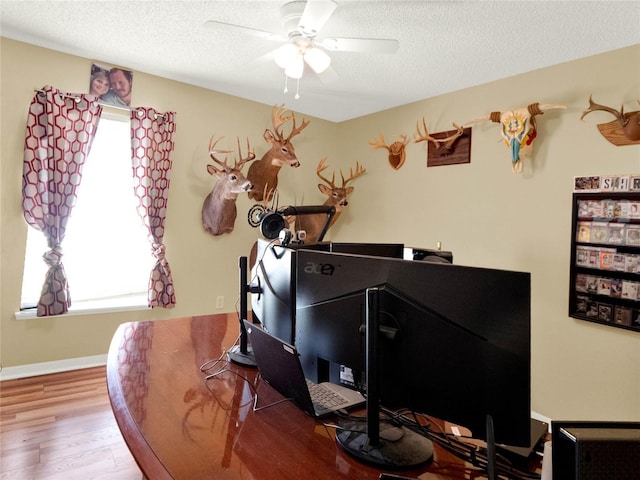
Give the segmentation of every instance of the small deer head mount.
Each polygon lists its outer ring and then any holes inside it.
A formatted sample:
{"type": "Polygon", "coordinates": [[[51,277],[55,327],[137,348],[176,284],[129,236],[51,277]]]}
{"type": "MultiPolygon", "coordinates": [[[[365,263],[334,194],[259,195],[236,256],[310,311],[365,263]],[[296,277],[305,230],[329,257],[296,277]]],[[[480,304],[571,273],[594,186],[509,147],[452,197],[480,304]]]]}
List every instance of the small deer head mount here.
{"type": "Polygon", "coordinates": [[[405,153],[405,147],[408,143],[407,135],[394,135],[394,137],[402,139],[400,141],[396,141],[387,146],[382,132],[380,132],[379,137],[367,143],[377,149],[385,148],[388,152],[388,161],[392,168],[396,170],[400,169],[404,163],[406,158],[405,153]]]}
{"type": "Polygon", "coordinates": [[[496,123],[500,123],[502,127],[501,133],[504,143],[510,148],[512,156],[512,169],[514,173],[520,173],[523,168],[523,163],[524,159],[532,155],[533,149],[533,142],[537,135],[537,131],[536,116],[544,113],[545,110],[556,109],[567,109],[566,105],[556,104],[544,104],[534,103],[527,106],[505,111],[497,111],[485,116],[470,121],[465,124],[469,124],[489,120],[496,123]]]}
{"type": "MultiPolygon", "coordinates": [[[[366,171],[356,160],[355,171],[351,167],[349,176],[346,180],[341,169],[340,173],[342,181],[342,186],[336,186],[335,181],[335,170],[330,180],[321,173],[330,166],[326,163],[326,158],[322,158],[318,164],[316,171],[317,175],[324,183],[319,183],[318,188],[327,198],[323,205],[335,207],[336,211],[329,226],[333,225],[341,213],[344,207],[348,205],[348,198],[354,190],[354,186],[348,186],[349,182],[364,174],[366,171]]],[[[305,243],[315,243],[322,229],[326,220],[326,214],[314,214],[310,215],[299,216],[295,219],[296,231],[306,231],[305,243]]]]}
{"type": "Polygon", "coordinates": [[[238,194],[251,191],[253,185],[244,175],[241,170],[245,164],[255,158],[255,154],[250,148],[249,142],[247,139],[247,156],[243,159],[238,137],[238,158],[234,163],[233,167],[229,166],[226,158],[222,161],[216,158],[217,154],[230,153],[230,150],[219,150],[215,147],[222,137],[216,140],[212,136],[209,147],[210,158],[218,165],[207,165],[207,172],[218,178],[213,189],[205,199],[202,209],[202,222],[205,230],[215,236],[232,232],[237,214],[236,201],[238,194]]]}
{"type": "MultiPolygon", "coordinates": [[[[590,94],[589,101],[589,107],[582,113],[581,120],[588,114],[595,111],[604,111],[612,114],[615,118],[613,122],[598,125],[599,130],[604,137],[613,144],[618,146],[623,145],[640,144],[640,111],[634,111],[625,113],[622,105],[619,111],[609,107],[594,103],[590,94]]],[[[637,101],[640,105],[640,100],[637,101]]]]}
{"type": "Polygon", "coordinates": [[[311,121],[303,120],[300,126],[296,126],[295,114],[291,112],[287,114],[288,110],[282,105],[272,107],[271,117],[273,130],[265,130],[263,137],[272,146],[260,160],[251,164],[247,176],[254,187],[248,197],[257,201],[262,201],[265,192],[272,192],[276,190],[278,183],[278,173],[283,165],[289,165],[295,168],[301,165],[295,153],[294,145],[290,142],[293,137],[300,134],[308,125],[311,121]],[[285,136],[282,129],[283,125],[289,121],[293,122],[289,135],[285,136]]]}

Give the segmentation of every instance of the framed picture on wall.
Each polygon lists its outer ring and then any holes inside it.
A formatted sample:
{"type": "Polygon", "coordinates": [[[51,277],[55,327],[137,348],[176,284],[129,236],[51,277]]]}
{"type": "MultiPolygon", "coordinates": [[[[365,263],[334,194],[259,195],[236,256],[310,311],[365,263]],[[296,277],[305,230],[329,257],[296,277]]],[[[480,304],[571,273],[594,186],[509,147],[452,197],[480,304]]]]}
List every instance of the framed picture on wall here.
{"type": "Polygon", "coordinates": [[[113,67],[101,65],[94,63],[91,67],[89,90],[90,94],[98,95],[101,103],[118,107],[129,108],[131,103],[131,99],[133,79],[133,72],[119,67],[113,67]]]}

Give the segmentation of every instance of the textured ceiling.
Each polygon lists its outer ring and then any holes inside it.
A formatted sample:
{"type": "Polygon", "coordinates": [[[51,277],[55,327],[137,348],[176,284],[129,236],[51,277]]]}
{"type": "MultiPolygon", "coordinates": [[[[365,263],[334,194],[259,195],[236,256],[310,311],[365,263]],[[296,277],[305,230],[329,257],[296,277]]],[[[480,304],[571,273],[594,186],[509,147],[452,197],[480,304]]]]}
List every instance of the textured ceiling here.
{"type": "Polygon", "coordinates": [[[161,76],[270,105],[285,103],[291,110],[337,122],[537,69],[640,43],[640,1],[379,1],[337,0],[338,6],[319,36],[378,38],[394,38],[400,41],[399,52],[387,55],[339,52],[331,52],[333,70],[320,76],[306,71],[299,85],[300,99],[294,100],[295,81],[289,81],[289,93],[283,94],[284,75],[272,60],[272,52],[280,43],[237,33],[222,32],[204,28],[204,21],[214,20],[283,33],[280,8],[287,1],[142,1],[34,1],[0,0],[0,34],[5,37],[89,58],[97,62],[161,76]]]}

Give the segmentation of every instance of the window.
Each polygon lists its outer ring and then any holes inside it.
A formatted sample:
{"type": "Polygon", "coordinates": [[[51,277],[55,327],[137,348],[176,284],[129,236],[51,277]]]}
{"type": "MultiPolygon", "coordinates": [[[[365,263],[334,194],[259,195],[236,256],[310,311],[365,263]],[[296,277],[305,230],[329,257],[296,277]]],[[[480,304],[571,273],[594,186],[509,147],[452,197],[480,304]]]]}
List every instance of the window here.
{"type": "MultiPolygon", "coordinates": [[[[110,114],[103,111],[89,156],[84,164],[82,181],[79,187],[77,200],[68,223],[66,234],[62,243],[63,255],[62,260],[68,280],[72,305],[71,310],[146,304],[149,276],[154,263],[146,229],[136,210],[131,167],[131,155],[130,124],[128,116],[110,114]]],[[[39,299],[47,268],[42,256],[48,249],[45,236],[33,227],[29,227],[22,288],[21,309],[35,308],[39,299]]]]}

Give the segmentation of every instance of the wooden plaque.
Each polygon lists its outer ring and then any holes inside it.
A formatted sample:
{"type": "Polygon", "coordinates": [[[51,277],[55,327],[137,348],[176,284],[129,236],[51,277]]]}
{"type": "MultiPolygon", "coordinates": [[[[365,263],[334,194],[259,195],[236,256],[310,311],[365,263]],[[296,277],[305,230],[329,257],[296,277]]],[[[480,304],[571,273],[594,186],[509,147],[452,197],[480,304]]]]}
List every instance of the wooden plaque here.
{"type": "MultiPolygon", "coordinates": [[[[448,165],[470,163],[471,137],[471,126],[463,129],[463,134],[457,139],[449,150],[442,146],[438,149],[433,142],[428,142],[427,167],[448,165]]],[[[436,139],[447,138],[454,134],[456,130],[435,133],[431,135],[436,139]]]]}

